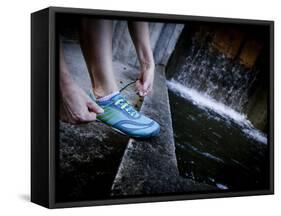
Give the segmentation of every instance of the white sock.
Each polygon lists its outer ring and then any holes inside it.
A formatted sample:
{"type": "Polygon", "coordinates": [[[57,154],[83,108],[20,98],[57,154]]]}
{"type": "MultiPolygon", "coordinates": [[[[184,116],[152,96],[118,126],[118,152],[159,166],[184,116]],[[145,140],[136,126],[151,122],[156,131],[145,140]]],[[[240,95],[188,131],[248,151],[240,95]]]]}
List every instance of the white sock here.
{"type": "Polygon", "coordinates": [[[119,91],[115,91],[117,92],[114,92],[101,98],[99,98],[95,101],[102,102],[109,100],[116,95],[119,94],[119,91]]]}

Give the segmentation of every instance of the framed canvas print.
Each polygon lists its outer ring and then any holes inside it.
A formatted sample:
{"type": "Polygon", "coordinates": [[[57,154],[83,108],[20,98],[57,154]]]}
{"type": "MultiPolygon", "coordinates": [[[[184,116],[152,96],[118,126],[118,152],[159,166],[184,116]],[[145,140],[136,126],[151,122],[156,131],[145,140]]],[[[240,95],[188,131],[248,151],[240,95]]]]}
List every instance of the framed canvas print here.
{"type": "Polygon", "coordinates": [[[31,14],[31,71],[32,95],[31,192],[31,201],[49,208],[191,199],[273,194],[273,57],[273,21],[233,19],[142,13],[51,7],[31,14]]]}

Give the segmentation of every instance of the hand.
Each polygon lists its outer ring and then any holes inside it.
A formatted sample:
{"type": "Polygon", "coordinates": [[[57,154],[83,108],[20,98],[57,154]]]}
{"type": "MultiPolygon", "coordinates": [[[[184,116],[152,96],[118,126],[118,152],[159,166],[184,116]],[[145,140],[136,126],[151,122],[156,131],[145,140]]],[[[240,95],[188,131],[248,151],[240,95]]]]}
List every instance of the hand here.
{"type": "Polygon", "coordinates": [[[79,123],[84,123],[94,121],[96,118],[96,114],[98,113],[102,113],[103,109],[98,106],[82,89],[73,82],[72,82],[65,85],[61,85],[61,111],[60,116],[61,120],[67,122],[76,124],[79,123]]]}
{"type": "Polygon", "coordinates": [[[136,83],[136,86],[140,96],[144,97],[148,95],[152,91],[153,87],[154,75],[154,70],[155,68],[154,63],[141,63],[140,74],[139,79],[136,83]]]}

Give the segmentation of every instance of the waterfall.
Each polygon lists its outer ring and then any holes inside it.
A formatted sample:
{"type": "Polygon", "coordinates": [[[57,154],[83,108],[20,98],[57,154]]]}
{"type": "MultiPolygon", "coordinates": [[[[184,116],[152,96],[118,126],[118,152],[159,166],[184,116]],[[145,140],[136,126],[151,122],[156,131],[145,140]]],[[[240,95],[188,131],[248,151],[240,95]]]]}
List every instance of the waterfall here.
{"type": "Polygon", "coordinates": [[[225,54],[219,52],[212,46],[211,35],[206,35],[204,41],[195,34],[192,38],[190,44],[185,60],[185,62],[180,71],[177,72],[172,78],[183,85],[208,95],[209,96],[217,101],[226,105],[239,112],[243,112],[244,109],[248,101],[248,95],[255,82],[257,75],[259,71],[255,68],[251,69],[247,69],[237,61],[227,58],[225,54]]]}
{"type": "Polygon", "coordinates": [[[249,137],[266,144],[267,140],[266,134],[255,128],[250,121],[249,121],[245,112],[251,90],[255,87],[255,83],[259,70],[255,67],[248,69],[240,64],[238,60],[228,58],[225,54],[221,53],[212,46],[212,33],[205,35],[202,40],[196,33],[191,39],[185,55],[184,63],[178,71],[171,77],[170,81],[167,82],[169,89],[195,104],[201,108],[211,110],[221,115],[222,117],[230,119],[240,125],[242,131],[249,137]]]}
{"type": "MultiPolygon", "coordinates": [[[[217,101],[210,97],[206,94],[199,92],[198,91],[187,87],[172,79],[171,81],[167,81],[168,88],[172,91],[178,94],[182,97],[193,102],[193,104],[204,110],[210,110],[218,114],[222,117],[227,120],[231,120],[241,127],[242,132],[246,134],[250,138],[254,139],[263,144],[267,144],[267,135],[262,132],[254,127],[244,114],[240,113],[229,107],[217,101]]],[[[214,116],[210,113],[209,114],[210,116],[214,116]]]]}

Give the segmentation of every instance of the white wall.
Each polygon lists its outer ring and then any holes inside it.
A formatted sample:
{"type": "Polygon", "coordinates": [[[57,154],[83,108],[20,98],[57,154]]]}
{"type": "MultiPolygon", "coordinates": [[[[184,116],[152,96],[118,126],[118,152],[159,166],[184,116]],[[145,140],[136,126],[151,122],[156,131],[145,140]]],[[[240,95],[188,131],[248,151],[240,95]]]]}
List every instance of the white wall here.
{"type": "Polygon", "coordinates": [[[281,23],[280,7],[277,0],[255,1],[236,0],[230,1],[208,0],[204,1],[200,0],[189,1],[185,0],[156,1],[148,0],[133,1],[111,0],[96,1],[92,0],[79,1],[59,0],[54,1],[48,0],[30,0],[22,1],[9,0],[1,2],[0,13],[1,18],[0,49],[1,56],[0,83],[0,133],[1,137],[0,148],[0,215],[84,215],[134,215],[174,215],[178,214],[185,215],[261,215],[267,215],[275,213],[280,210],[280,149],[281,133],[276,133],[275,145],[276,165],[276,196],[267,196],[188,201],[130,205],[82,208],[59,210],[47,210],[28,202],[30,186],[30,96],[30,13],[48,6],[66,6],[88,8],[135,11],[142,11],[162,13],[196,15],[243,18],[275,20],[275,52],[276,56],[275,79],[276,86],[275,93],[275,118],[276,122],[275,130],[280,132],[281,108],[281,103],[279,95],[281,91],[280,63],[277,61],[281,55],[280,39],[281,35],[281,23]]]}

